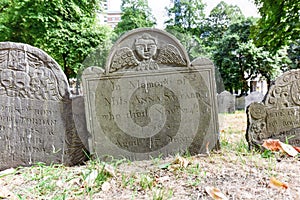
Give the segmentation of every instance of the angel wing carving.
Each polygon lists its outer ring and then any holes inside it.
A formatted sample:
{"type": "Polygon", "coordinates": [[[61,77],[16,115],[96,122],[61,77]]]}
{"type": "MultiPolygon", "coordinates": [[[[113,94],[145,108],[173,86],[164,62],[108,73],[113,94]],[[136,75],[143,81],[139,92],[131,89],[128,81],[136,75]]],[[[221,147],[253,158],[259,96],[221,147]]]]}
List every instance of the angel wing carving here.
{"type": "Polygon", "coordinates": [[[170,44],[168,44],[161,49],[157,58],[157,63],[162,64],[171,65],[182,66],[186,66],[188,61],[184,60],[179,51],[176,47],[170,44]]]}
{"type": "Polygon", "coordinates": [[[112,63],[110,67],[109,72],[114,72],[122,68],[133,68],[139,65],[139,62],[134,55],[133,51],[129,48],[128,47],[124,47],[120,49],[119,49],[114,56],[112,60],[112,63]]]}

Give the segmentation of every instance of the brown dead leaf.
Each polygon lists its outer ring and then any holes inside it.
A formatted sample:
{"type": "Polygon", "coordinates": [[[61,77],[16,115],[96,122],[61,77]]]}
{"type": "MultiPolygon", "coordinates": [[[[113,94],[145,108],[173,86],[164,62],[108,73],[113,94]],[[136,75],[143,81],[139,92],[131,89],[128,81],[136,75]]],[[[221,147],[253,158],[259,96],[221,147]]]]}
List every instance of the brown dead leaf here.
{"type": "Polygon", "coordinates": [[[290,156],[295,157],[298,153],[298,151],[292,146],[288,144],[286,144],[282,142],[277,139],[268,139],[263,142],[262,146],[269,150],[274,151],[280,151],[285,153],[289,155],[290,156]]]}
{"type": "Polygon", "coordinates": [[[288,189],[288,185],[278,180],[274,177],[271,177],[270,180],[270,186],[272,186],[279,189],[288,189]]]}
{"type": "Polygon", "coordinates": [[[300,153],[300,147],[293,146],[293,147],[296,151],[300,153]]]}
{"type": "Polygon", "coordinates": [[[174,160],[172,164],[179,164],[181,168],[186,168],[190,163],[187,159],[180,156],[177,156],[175,160],[174,160]]]}
{"type": "Polygon", "coordinates": [[[228,200],[228,198],[217,188],[209,186],[205,187],[206,192],[215,200],[228,200]]]}
{"type": "Polygon", "coordinates": [[[265,140],[262,145],[262,146],[271,151],[278,151],[282,150],[280,143],[280,141],[276,139],[277,140],[271,139],[267,139],[269,140],[265,140]]]}

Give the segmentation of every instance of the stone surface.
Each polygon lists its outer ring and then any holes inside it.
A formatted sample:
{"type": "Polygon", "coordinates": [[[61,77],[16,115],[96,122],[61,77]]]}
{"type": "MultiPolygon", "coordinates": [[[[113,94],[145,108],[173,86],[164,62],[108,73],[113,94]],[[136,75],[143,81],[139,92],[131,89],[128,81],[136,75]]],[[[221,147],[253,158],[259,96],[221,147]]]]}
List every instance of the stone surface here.
{"type": "Polygon", "coordinates": [[[241,97],[236,97],[235,100],[235,106],[236,110],[244,110],[245,108],[245,96],[239,96],[241,97]]]}
{"type": "Polygon", "coordinates": [[[231,94],[231,93],[227,91],[224,91],[217,95],[218,108],[218,112],[221,113],[233,113],[235,110],[235,96],[231,94]]]}
{"type": "Polygon", "coordinates": [[[262,93],[258,91],[253,91],[255,92],[252,92],[248,95],[245,97],[245,111],[247,107],[253,102],[262,102],[264,98],[264,94],[262,94],[262,93]]]}
{"type": "Polygon", "coordinates": [[[248,107],[247,112],[248,121],[246,137],[250,147],[259,147],[263,140],[269,138],[278,139],[285,143],[287,140],[290,145],[300,146],[300,86],[300,70],[292,70],[284,73],[283,75],[276,79],[275,84],[271,86],[263,102],[261,103],[254,102],[248,107]]]}
{"type": "Polygon", "coordinates": [[[76,154],[78,148],[83,146],[77,136],[75,126],[72,115],[72,106],[69,97],[69,88],[66,77],[56,62],[44,52],[39,49],[23,44],[7,42],[2,42],[0,45],[0,144],[0,170],[11,167],[26,166],[39,162],[48,164],[55,163],[73,164],[78,162],[83,156],[82,152],[76,154]]]}
{"type": "Polygon", "coordinates": [[[179,43],[177,39],[167,33],[157,29],[137,29],[126,34],[117,41],[112,50],[107,61],[105,71],[97,67],[90,67],[83,72],[83,89],[85,101],[87,124],[88,130],[91,134],[90,151],[102,158],[109,156],[134,160],[148,159],[152,157],[172,155],[188,151],[193,154],[206,152],[206,149],[218,148],[218,120],[216,110],[216,104],[214,74],[214,68],[212,62],[206,59],[197,59],[190,63],[189,59],[184,48],[179,43]]]}

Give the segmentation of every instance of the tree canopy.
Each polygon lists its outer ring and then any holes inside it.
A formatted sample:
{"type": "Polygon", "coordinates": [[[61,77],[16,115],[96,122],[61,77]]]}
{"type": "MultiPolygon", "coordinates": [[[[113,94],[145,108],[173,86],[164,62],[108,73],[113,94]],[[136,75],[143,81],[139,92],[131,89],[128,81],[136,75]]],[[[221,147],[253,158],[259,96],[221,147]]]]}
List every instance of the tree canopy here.
{"type": "Polygon", "coordinates": [[[54,58],[62,67],[67,77],[74,77],[81,64],[87,55],[96,47],[105,41],[108,37],[110,32],[108,28],[99,25],[96,21],[96,12],[99,8],[100,3],[99,0],[49,0],[17,0],[9,1],[9,5],[0,4],[0,9],[2,10],[0,24],[0,41],[8,41],[21,42],[33,45],[42,49],[54,58]]]}
{"type": "Polygon", "coordinates": [[[300,39],[300,8],[300,4],[298,0],[254,0],[254,2],[257,6],[261,17],[259,20],[257,25],[253,31],[252,36],[256,44],[260,46],[266,46],[270,51],[275,52],[283,46],[288,45],[293,41],[300,39]]]}
{"type": "Polygon", "coordinates": [[[135,28],[149,27],[153,27],[156,23],[156,21],[154,17],[151,13],[151,9],[148,5],[148,1],[146,0],[122,0],[122,4],[121,7],[122,13],[121,20],[116,27],[114,31],[119,35],[130,30],[137,29],[135,28]]]}

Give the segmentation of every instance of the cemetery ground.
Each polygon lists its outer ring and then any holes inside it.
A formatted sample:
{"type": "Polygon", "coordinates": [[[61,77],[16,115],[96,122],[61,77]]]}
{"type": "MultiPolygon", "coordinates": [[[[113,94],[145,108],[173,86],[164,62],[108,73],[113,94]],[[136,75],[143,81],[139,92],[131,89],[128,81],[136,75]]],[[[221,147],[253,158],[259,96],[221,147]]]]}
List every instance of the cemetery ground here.
{"type": "Polygon", "coordinates": [[[291,199],[300,199],[300,163],[299,156],[293,158],[283,154],[266,151],[262,153],[254,151],[249,151],[245,138],[246,124],[246,112],[239,111],[232,114],[219,114],[221,150],[209,152],[209,154],[192,156],[187,155],[164,158],[156,158],[146,161],[138,161],[118,160],[108,163],[95,160],[88,161],[85,165],[70,167],[59,165],[45,166],[41,162],[31,167],[22,167],[15,169],[10,169],[0,172],[0,199],[66,199],[70,200],[77,199],[161,199],[213,199],[208,193],[211,189],[215,194],[214,199],[257,199],[263,200],[272,199],[284,200],[291,199]]]}

